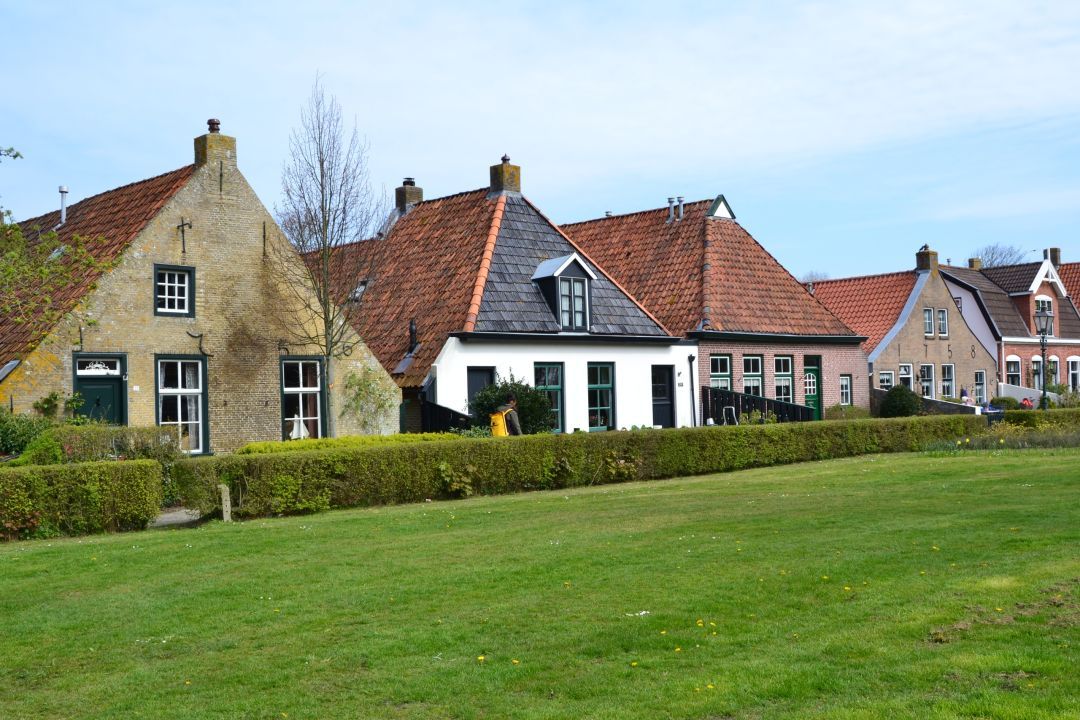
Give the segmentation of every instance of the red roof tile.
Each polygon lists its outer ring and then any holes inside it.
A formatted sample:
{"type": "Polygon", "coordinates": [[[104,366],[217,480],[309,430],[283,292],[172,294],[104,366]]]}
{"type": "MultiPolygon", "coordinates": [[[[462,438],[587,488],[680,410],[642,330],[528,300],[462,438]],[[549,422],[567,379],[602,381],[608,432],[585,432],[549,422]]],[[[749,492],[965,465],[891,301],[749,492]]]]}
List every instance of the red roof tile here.
{"type": "Polygon", "coordinates": [[[819,300],[857,333],[868,337],[862,345],[867,354],[873,351],[897,321],[914,287],[916,279],[915,270],[895,273],[814,282],[815,297],[819,300]]]}
{"type": "Polygon", "coordinates": [[[681,334],[699,329],[751,333],[842,336],[855,334],[811,294],[735,220],[707,217],[712,200],[684,204],[684,218],[677,222],[667,222],[668,208],[664,208],[564,225],[563,230],[581,245],[670,330],[681,334]]]}
{"type": "Polygon", "coordinates": [[[1068,294],[1074,301],[1074,303],[1080,301],[1080,262],[1064,263],[1057,267],[1056,269],[1062,282],[1065,286],[1068,294]]]}
{"type": "MultiPolygon", "coordinates": [[[[171,198],[188,182],[195,166],[187,166],[177,170],[89,197],[68,207],[66,223],[56,231],[60,242],[70,241],[76,235],[86,240],[88,252],[100,263],[109,263],[119,258],[138,234],[171,198]]],[[[0,361],[24,357],[52,327],[15,322],[11,317],[0,317],[0,361]]],[[[76,283],[52,297],[53,309],[58,310],[60,318],[72,309],[95,285],[103,271],[98,270],[82,274],[76,283]]],[[[18,223],[30,241],[39,232],[47,232],[59,223],[59,210],[18,223]]]]}

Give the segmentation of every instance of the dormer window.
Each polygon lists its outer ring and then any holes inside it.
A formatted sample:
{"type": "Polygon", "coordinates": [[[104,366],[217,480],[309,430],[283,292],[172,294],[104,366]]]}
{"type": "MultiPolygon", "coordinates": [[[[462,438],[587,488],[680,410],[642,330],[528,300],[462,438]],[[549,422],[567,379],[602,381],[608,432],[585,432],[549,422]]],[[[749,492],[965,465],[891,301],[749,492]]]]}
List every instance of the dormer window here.
{"type": "MultiPolygon", "coordinates": [[[[1053,299],[1044,295],[1036,296],[1035,303],[1035,312],[1036,316],[1040,313],[1047,313],[1053,319],[1053,299]]],[[[1052,319],[1048,326],[1048,330],[1047,335],[1054,336],[1053,324],[1052,319]]]]}
{"type": "Polygon", "coordinates": [[[591,308],[590,282],[597,280],[596,273],[575,252],[574,254],[542,261],[531,278],[537,285],[548,304],[561,331],[572,332],[589,332],[591,324],[590,318],[591,308]]]}
{"type": "Polygon", "coordinates": [[[367,287],[367,280],[361,280],[349,295],[348,300],[349,302],[356,303],[360,302],[367,287]]]}

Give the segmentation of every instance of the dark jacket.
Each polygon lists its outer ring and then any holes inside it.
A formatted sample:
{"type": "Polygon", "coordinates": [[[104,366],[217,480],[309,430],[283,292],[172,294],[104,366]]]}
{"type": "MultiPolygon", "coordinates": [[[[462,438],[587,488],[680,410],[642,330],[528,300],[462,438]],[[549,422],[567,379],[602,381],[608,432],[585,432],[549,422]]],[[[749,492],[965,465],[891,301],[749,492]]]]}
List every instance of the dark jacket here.
{"type": "Polygon", "coordinates": [[[523,435],[517,411],[508,404],[502,404],[497,409],[498,412],[505,412],[505,417],[508,435],[523,435]]]}

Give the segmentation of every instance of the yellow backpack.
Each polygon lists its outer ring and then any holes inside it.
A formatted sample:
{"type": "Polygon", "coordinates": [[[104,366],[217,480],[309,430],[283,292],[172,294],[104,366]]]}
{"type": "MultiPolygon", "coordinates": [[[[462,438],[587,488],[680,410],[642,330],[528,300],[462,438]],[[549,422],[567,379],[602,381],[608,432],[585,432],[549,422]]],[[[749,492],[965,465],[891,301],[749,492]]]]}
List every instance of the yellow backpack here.
{"type": "Polygon", "coordinates": [[[492,436],[497,437],[504,437],[509,435],[506,420],[506,414],[511,411],[509,409],[504,411],[497,411],[490,414],[490,423],[492,436]]]}

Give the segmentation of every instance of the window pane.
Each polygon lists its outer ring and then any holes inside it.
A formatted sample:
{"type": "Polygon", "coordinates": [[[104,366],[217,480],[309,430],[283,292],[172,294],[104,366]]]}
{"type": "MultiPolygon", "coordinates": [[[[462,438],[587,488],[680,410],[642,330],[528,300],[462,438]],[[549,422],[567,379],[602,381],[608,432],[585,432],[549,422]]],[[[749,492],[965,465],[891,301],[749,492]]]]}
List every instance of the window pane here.
{"type": "Polygon", "coordinates": [[[297,362],[287,361],[283,363],[283,374],[285,387],[290,388],[295,388],[300,386],[300,368],[297,362]]]}
{"type": "Polygon", "coordinates": [[[184,389],[197,390],[201,388],[200,375],[200,363],[197,361],[186,361],[181,363],[181,387],[184,389]]]}
{"type": "Polygon", "coordinates": [[[307,388],[315,389],[319,387],[319,364],[316,362],[305,362],[301,364],[303,375],[303,383],[302,387],[307,388]]]}
{"type": "Polygon", "coordinates": [[[174,422],[179,421],[179,396],[159,396],[159,423],[174,422]]]}
{"type": "Polygon", "coordinates": [[[300,415],[300,396],[297,394],[286,394],[283,399],[283,413],[286,420],[300,415]]]}
{"type": "Polygon", "coordinates": [[[163,361],[159,363],[159,387],[163,389],[179,389],[179,367],[177,362],[163,361]]]}

